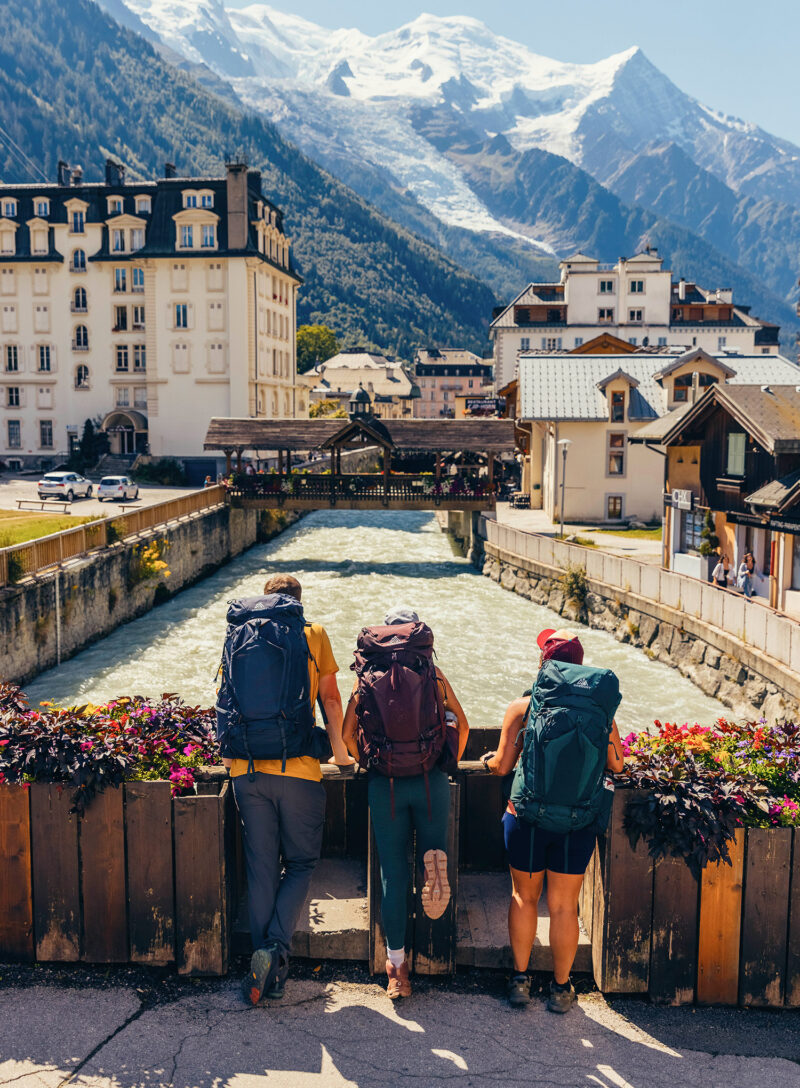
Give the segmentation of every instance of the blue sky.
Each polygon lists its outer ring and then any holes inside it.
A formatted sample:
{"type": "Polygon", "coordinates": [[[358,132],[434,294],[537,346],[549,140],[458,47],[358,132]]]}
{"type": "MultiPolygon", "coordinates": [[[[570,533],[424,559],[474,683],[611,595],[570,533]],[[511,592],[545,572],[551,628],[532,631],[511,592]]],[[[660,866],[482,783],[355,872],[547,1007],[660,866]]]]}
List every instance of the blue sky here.
{"type": "MultiPolygon", "coordinates": [[[[399,0],[387,5],[368,0],[266,0],[279,10],[288,10],[327,27],[356,26],[370,35],[392,29],[426,11],[442,15],[469,15],[484,21],[497,33],[519,40],[536,52],[565,61],[590,62],[637,44],[683,90],[714,108],[759,124],[769,131],[800,144],[800,76],[796,73],[800,49],[800,4],[795,0],[640,0],[458,0],[454,2],[399,0]]],[[[241,8],[254,0],[223,0],[241,8]]]]}

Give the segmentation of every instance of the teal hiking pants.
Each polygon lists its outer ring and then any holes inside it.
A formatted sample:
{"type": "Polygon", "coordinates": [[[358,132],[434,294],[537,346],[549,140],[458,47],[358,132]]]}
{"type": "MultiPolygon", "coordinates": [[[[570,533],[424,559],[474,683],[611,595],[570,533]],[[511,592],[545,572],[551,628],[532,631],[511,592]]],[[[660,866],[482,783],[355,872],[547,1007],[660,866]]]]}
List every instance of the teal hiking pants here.
{"type": "Polygon", "coordinates": [[[394,779],[394,820],[392,816],[391,783],[389,778],[373,773],[368,784],[368,801],[379,859],[382,889],[382,920],[388,946],[393,949],[406,948],[407,904],[409,872],[407,851],[412,829],[416,831],[418,861],[430,849],[447,850],[448,824],[450,796],[448,776],[439,768],[428,773],[428,790],[426,790],[424,774],[394,779]],[[428,792],[430,796],[430,819],[428,805],[428,792]]]}

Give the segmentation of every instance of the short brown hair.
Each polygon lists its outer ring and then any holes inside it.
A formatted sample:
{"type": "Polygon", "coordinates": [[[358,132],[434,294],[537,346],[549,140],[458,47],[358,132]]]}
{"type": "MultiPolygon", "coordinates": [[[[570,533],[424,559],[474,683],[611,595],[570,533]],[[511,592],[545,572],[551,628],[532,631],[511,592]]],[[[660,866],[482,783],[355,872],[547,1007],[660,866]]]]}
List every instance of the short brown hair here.
{"type": "Polygon", "coordinates": [[[264,595],[280,593],[287,594],[294,597],[300,602],[302,593],[302,588],[300,582],[292,576],[287,574],[277,574],[268,578],[264,586],[264,595]]]}

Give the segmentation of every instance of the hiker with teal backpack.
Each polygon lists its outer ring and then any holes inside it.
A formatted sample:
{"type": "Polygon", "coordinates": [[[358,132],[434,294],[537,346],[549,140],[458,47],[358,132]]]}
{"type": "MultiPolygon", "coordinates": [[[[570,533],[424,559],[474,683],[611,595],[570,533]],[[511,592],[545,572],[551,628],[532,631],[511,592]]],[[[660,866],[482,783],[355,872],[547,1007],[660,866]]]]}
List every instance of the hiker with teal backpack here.
{"type": "Polygon", "coordinates": [[[621,742],[614,718],[620,699],[618,679],[611,670],[584,666],[581,642],[570,631],[547,629],[539,634],[540,667],[530,695],[515,699],[506,710],[497,751],[481,757],[488,771],[501,777],[514,772],[508,807],[502,819],[506,850],[512,881],[512,895],[509,911],[509,931],[514,967],[508,990],[509,1003],[516,1008],[527,1005],[531,997],[528,967],[536,935],[539,901],[546,873],[553,971],[547,1008],[554,1012],[566,1013],[576,1001],[570,975],[579,942],[578,898],[585,871],[593,854],[598,834],[605,829],[613,799],[613,783],[606,772],[619,773],[624,765],[621,742]]]}

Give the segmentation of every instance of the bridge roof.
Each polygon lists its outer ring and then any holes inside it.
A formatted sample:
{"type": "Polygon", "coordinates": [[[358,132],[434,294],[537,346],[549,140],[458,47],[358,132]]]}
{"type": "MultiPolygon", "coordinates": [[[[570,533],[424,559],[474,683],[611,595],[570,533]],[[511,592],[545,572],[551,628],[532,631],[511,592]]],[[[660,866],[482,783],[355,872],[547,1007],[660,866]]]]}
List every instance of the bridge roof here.
{"type": "MultiPolygon", "coordinates": [[[[351,420],[274,420],[218,417],[211,419],[204,444],[206,450],[306,450],[334,444],[337,434],[350,430],[351,420]]],[[[378,419],[382,429],[387,433],[393,448],[400,450],[511,452],[515,449],[514,420],[480,419],[450,420],[423,419],[399,420],[378,419]]]]}

